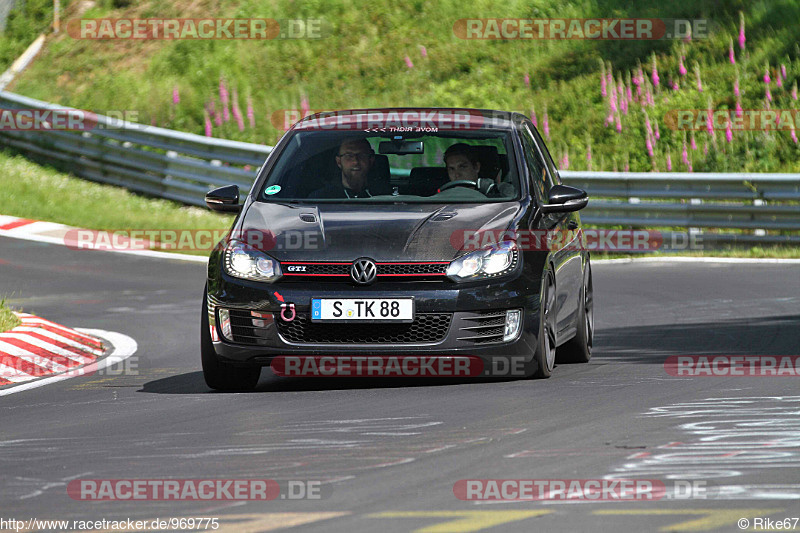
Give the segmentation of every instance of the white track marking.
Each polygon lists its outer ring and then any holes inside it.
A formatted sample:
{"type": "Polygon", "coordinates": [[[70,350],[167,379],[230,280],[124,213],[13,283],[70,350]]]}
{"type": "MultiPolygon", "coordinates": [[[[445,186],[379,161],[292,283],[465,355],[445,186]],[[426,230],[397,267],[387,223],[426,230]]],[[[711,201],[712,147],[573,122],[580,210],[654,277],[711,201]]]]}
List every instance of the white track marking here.
{"type": "Polygon", "coordinates": [[[630,258],[608,259],[593,259],[591,263],[608,264],[652,263],[657,263],[661,262],[668,263],[688,263],[692,262],[709,263],[759,264],[771,263],[778,264],[800,264],[800,259],[764,258],[742,258],[720,257],[695,257],[673,256],[667,256],[663,257],[642,257],[630,258]]]}
{"type": "MultiPolygon", "coordinates": [[[[193,262],[208,263],[208,257],[204,256],[192,256],[183,254],[164,252],[149,250],[118,250],[96,249],[82,249],[78,251],[93,252],[107,252],[149,257],[154,258],[193,262]]],[[[15,230],[0,230],[0,236],[51,244],[66,246],[63,237],[58,237],[21,233],[16,233],[15,230]]]]}

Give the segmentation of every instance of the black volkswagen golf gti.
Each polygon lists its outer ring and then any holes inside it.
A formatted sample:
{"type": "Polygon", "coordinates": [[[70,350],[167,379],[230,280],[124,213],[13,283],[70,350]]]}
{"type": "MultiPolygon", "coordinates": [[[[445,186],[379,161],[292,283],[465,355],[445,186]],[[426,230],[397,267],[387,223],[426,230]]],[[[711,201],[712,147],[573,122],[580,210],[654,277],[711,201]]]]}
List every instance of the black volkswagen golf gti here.
{"type": "Polygon", "coordinates": [[[537,128],[522,114],[472,109],[400,109],[346,111],[313,115],[301,120],[281,138],[259,171],[251,191],[240,206],[238,187],[231,185],[208,192],[206,202],[211,209],[239,213],[227,237],[219,242],[210,256],[201,325],[202,366],[207,385],[217,390],[248,390],[256,387],[262,366],[269,366],[276,356],[328,356],[385,355],[480,358],[489,375],[498,362],[522,362],[523,375],[551,376],[558,352],[558,362],[587,362],[591,356],[593,329],[592,277],[588,253],[581,244],[579,211],[589,202],[586,192],[563,184],[537,128]]]}

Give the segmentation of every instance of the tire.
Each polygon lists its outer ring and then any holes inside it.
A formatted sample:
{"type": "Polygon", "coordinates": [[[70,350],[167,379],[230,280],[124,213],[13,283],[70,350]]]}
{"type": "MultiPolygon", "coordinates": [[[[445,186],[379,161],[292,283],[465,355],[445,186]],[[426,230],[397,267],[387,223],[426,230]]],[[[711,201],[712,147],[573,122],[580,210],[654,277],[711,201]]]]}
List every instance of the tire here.
{"type": "Polygon", "coordinates": [[[549,378],[552,374],[555,362],[556,345],[555,332],[555,285],[552,274],[548,269],[542,283],[540,311],[540,324],[536,352],[528,373],[538,379],[549,378]]]}
{"type": "Polygon", "coordinates": [[[207,292],[204,291],[201,320],[201,358],[204,380],[210,388],[221,391],[251,391],[255,389],[260,377],[261,367],[238,367],[220,361],[214,349],[210,334],[207,306],[207,292]]]}
{"type": "Polygon", "coordinates": [[[584,278],[580,294],[579,310],[576,327],[577,331],[575,337],[559,348],[558,363],[588,363],[592,356],[593,334],[594,330],[593,313],[593,292],[591,267],[588,261],[584,273],[584,278]]]}

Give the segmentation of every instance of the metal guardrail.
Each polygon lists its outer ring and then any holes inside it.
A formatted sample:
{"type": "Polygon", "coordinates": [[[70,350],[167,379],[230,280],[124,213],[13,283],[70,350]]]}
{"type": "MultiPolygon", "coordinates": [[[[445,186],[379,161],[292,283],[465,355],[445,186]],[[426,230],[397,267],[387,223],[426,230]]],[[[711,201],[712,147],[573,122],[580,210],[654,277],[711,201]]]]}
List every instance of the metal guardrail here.
{"type": "Polygon", "coordinates": [[[560,171],[564,183],[586,189],[593,198],[582,214],[582,221],[594,225],[618,225],[642,228],[648,227],[715,228],[745,230],[745,233],[704,233],[706,241],[733,243],[800,243],[800,234],[787,233],[800,231],[800,174],[756,173],[690,173],[606,172],[560,171]]]}
{"type": "Polygon", "coordinates": [[[17,0],[0,0],[0,32],[4,31],[6,27],[8,15],[15,6],[17,0]]]}
{"type": "MultiPolygon", "coordinates": [[[[564,183],[588,190],[592,198],[581,219],[591,225],[612,225],[642,228],[666,227],[734,229],[742,232],[705,233],[707,240],[747,243],[800,243],[800,202],[800,174],[642,173],[560,171],[564,183]]],[[[218,139],[122,121],[97,115],[97,126],[88,131],[18,131],[0,130],[0,141],[38,160],[64,169],[83,178],[125,187],[138,192],[200,206],[204,205],[204,193],[215,187],[232,183],[248,191],[259,168],[271,151],[269,146],[218,139]]],[[[0,108],[52,110],[66,108],[0,90],[0,108]]]]}
{"type": "MultiPolygon", "coordinates": [[[[203,198],[208,190],[221,185],[236,184],[249,191],[259,167],[272,150],[268,146],[211,138],[199,135],[127,122],[100,115],[91,115],[91,122],[97,125],[87,131],[59,131],[0,130],[0,143],[16,149],[38,161],[47,163],[89,180],[121,186],[137,192],[199,206],[205,206],[203,198]]],[[[64,110],[69,108],[44,102],[7,92],[0,92],[0,108],[9,109],[64,110]]]]}

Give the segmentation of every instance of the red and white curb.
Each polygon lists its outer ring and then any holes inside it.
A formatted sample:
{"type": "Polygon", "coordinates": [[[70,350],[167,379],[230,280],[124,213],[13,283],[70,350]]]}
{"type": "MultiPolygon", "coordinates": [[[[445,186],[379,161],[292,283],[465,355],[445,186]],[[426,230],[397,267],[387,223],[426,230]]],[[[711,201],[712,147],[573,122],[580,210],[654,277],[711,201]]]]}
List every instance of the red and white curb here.
{"type": "Polygon", "coordinates": [[[11,330],[0,334],[0,396],[34,388],[80,375],[90,375],[98,370],[117,363],[133,355],[138,347],[132,338],[116,332],[81,328],[72,329],[28,313],[16,313],[23,323],[11,330]],[[103,357],[106,347],[110,349],[110,353],[103,357]],[[100,338],[107,341],[107,346],[100,338]]]}
{"type": "MultiPolygon", "coordinates": [[[[66,246],[75,247],[74,236],[79,228],[57,223],[0,215],[0,236],[66,246]]],[[[208,263],[208,256],[197,256],[150,250],[124,249],[109,249],[105,247],[99,247],[93,248],[87,247],[86,250],[112,252],[149,257],[162,258],[184,261],[208,263]]],[[[123,237],[118,238],[124,241],[123,237]]]]}

